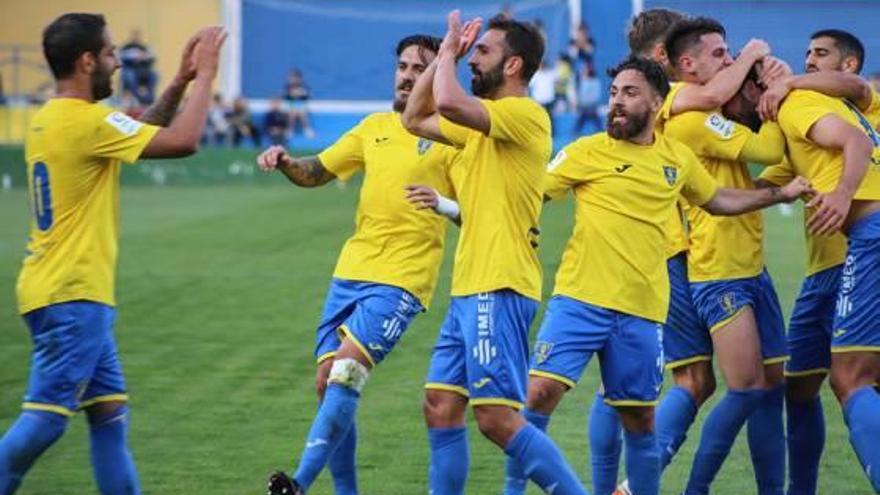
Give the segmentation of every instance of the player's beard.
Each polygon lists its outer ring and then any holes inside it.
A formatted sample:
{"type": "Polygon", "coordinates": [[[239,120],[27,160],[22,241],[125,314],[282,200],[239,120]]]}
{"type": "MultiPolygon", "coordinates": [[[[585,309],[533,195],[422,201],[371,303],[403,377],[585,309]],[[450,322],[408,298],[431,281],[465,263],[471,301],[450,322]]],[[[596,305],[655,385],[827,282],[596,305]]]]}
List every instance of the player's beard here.
{"type": "Polygon", "coordinates": [[[624,112],[623,115],[626,119],[625,123],[616,123],[613,119],[618,116],[614,110],[608,113],[606,125],[608,134],[613,138],[619,140],[628,140],[640,134],[648,125],[651,114],[649,110],[642,112],[624,112]]]}
{"type": "Polygon", "coordinates": [[[490,96],[504,83],[503,72],[503,67],[506,60],[501,60],[496,66],[484,72],[472,67],[473,76],[471,82],[471,88],[472,92],[475,96],[485,98],[490,96]]]}
{"type": "Polygon", "coordinates": [[[393,110],[398,113],[401,113],[405,110],[407,102],[415,83],[407,80],[399,84],[396,89],[398,91],[404,90],[410,92],[410,94],[406,95],[395,96],[393,103],[393,110]]]}
{"type": "Polygon", "coordinates": [[[106,71],[99,65],[95,72],[91,77],[91,85],[92,95],[95,100],[98,101],[108,98],[112,95],[112,71],[106,71]]]}

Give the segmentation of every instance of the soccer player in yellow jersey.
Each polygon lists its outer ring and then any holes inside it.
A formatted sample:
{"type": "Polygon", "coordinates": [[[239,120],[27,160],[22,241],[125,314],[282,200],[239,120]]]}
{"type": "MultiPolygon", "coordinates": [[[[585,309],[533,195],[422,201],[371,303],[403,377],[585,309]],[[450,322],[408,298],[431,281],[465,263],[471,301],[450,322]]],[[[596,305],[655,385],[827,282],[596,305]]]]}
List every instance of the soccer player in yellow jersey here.
{"type": "MultiPolygon", "coordinates": [[[[814,236],[805,228],[807,255],[807,272],[790,318],[787,339],[790,358],[786,364],[786,392],[789,493],[793,495],[814,495],[817,491],[818,470],[825,440],[825,424],[819,391],[831,364],[831,349],[835,304],[846,251],[846,239],[840,232],[830,236],[814,236]]],[[[857,106],[876,127],[880,112],[880,98],[866,81],[858,76],[863,64],[864,48],[860,40],[851,34],[841,30],[822,30],[812,34],[805,60],[805,74],[787,77],[770,86],[761,97],[759,108],[764,120],[775,120],[780,102],[794,89],[810,89],[832,96],[845,98],[857,106]]],[[[794,175],[791,164],[786,161],[762,171],[761,181],[778,185],[794,175]]],[[[808,218],[808,212],[804,211],[804,223],[808,218]]]]}
{"type": "Polygon", "coordinates": [[[481,27],[480,19],[461,25],[458,10],[449,15],[449,28],[437,59],[417,83],[403,117],[407,129],[419,136],[451,144],[462,151],[453,172],[461,213],[461,231],[456,252],[450,307],[436,344],[427,376],[425,410],[431,449],[429,488],[434,495],[463,494],[470,461],[464,415],[469,401],[482,433],[525,467],[526,475],[544,489],[557,494],[582,494],[586,492],[552,440],[517,414],[525,401],[529,331],[541,295],[541,271],[536,252],[539,216],[542,202],[541,182],[551,150],[550,120],[542,107],[527,97],[528,82],[540,64],[544,45],[541,34],[534,26],[501,16],[492,19],[480,40],[474,41],[481,27]],[[467,94],[456,79],[456,63],[474,44],[476,49],[469,59],[473,97],[467,94]]]}
{"type": "Polygon", "coordinates": [[[441,39],[424,35],[404,37],[396,46],[397,64],[394,81],[395,95],[393,111],[371,114],[327,149],[313,157],[293,158],[280,146],[272,146],[258,157],[258,163],[265,170],[280,169],[294,184],[304,187],[320,186],[338,178],[345,180],[362,169],[364,176],[356,218],[355,232],[342,249],[330,286],[316,336],[317,390],[322,402],[314,420],[297,469],[290,478],[284,471],[273,474],[269,482],[269,494],[293,494],[306,492],[325,465],[330,466],[337,494],[353,495],[358,494],[355,467],[356,434],[355,417],[360,395],[370,372],[391,352],[415,316],[428,306],[436,285],[446,228],[445,221],[433,214],[412,209],[406,199],[405,186],[414,183],[426,184],[442,194],[452,194],[449,174],[452,161],[458,153],[454,148],[412,135],[405,130],[399,116],[406,106],[415,82],[437,55],[441,39]]]}
{"type": "Polygon", "coordinates": [[[868,119],[854,103],[812,91],[796,90],[789,93],[779,111],[778,121],[786,137],[788,160],[794,173],[809,175],[820,194],[807,206],[813,208],[806,225],[811,236],[828,234],[842,228],[849,240],[839,283],[835,313],[830,336],[830,366],[831,386],[841,404],[850,433],[850,440],[875,491],[880,491],[880,447],[875,440],[880,437],[880,397],[873,386],[880,374],[880,334],[876,327],[878,317],[876,301],[878,274],[878,224],[880,217],[880,137],[868,119]]]}
{"type": "Polygon", "coordinates": [[[549,199],[563,197],[570,189],[575,193],[576,209],[575,226],[557,273],[556,286],[537,337],[532,362],[527,406],[535,413],[543,415],[543,427],[566,391],[575,385],[593,353],[599,353],[605,402],[616,408],[624,425],[627,475],[631,493],[651,495],[659,492],[660,454],[654,431],[654,409],[663,379],[663,323],[667,320],[670,292],[666,258],[668,253],[664,221],[675,209],[680,194],[713,214],[736,215],[782,201],[795,199],[808,189],[802,178],[775,192],[719,187],[688,147],[655,131],[654,120],[670,88],[659,64],[633,55],[608,73],[613,77],[609,101],[608,132],[582,138],[562,150],[549,166],[544,191],[549,199]]]}
{"type": "MultiPolygon", "coordinates": [[[[727,218],[715,218],[696,208],[689,210],[690,248],[688,255],[688,273],[692,294],[700,317],[710,330],[714,349],[728,389],[721,403],[712,412],[705,423],[686,493],[707,493],[739,430],[748,421],[749,443],[759,494],[780,494],[784,491],[785,445],[783,418],[784,392],[782,366],[786,356],[784,322],[776,293],[765,267],[762,253],[763,229],[761,213],[754,213],[727,218]]],[[[667,108],[674,107],[676,95],[674,90],[668,98],[663,113],[665,120],[664,133],[683,142],[696,152],[704,167],[724,186],[754,188],[747,166],[749,162],[773,164],[782,160],[784,142],[779,127],[772,123],[762,126],[755,111],[748,127],[726,119],[719,111],[693,111],[676,114],[667,108]]],[[[726,45],[724,28],[711,18],[696,18],[678,23],[666,39],[666,50],[676,75],[683,84],[702,84],[732,62],[726,45]]],[[[754,92],[760,92],[756,78],[745,85],[754,92]]]]}
{"type": "Polygon", "coordinates": [[[0,441],[0,493],[13,494],[35,460],[63,434],[69,418],[82,408],[88,415],[94,473],[100,493],[110,495],[141,493],[136,471],[127,443],[127,392],[112,330],[116,316],[114,286],[118,241],[120,165],[142,158],[183,156],[193,153],[198,146],[210,102],[211,86],[218,69],[219,51],[225,37],[220,28],[206,28],[188,42],[178,73],[158,102],[137,121],[96,102],[112,95],[111,76],[120,65],[104,17],[96,14],[64,14],[43,30],[43,51],[56,83],[56,94],[33,117],[26,132],[25,155],[33,215],[29,243],[17,286],[18,308],[30,330],[34,347],[29,381],[21,414],[0,441]],[[172,119],[186,87],[191,87],[189,100],[180,113],[172,119]]]}

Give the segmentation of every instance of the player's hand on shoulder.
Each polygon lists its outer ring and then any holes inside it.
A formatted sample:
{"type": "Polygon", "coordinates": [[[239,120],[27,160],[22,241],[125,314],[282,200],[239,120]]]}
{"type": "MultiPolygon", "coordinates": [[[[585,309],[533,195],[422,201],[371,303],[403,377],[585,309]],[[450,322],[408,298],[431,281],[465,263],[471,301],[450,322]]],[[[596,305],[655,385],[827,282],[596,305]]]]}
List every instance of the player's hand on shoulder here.
{"type": "Polygon", "coordinates": [[[292,159],[283,146],[277,145],[273,145],[259,154],[257,158],[257,163],[260,169],[266,172],[270,172],[274,170],[279,166],[289,165],[292,161],[292,159]]]}
{"type": "Polygon", "coordinates": [[[435,209],[438,205],[438,192],[434,189],[428,186],[422,185],[408,185],[404,188],[406,192],[405,198],[418,209],[435,209]]]}
{"type": "Polygon", "coordinates": [[[776,57],[772,56],[767,56],[762,60],[760,74],[760,80],[765,86],[769,86],[787,77],[791,76],[793,72],[787,63],[776,57]]]}
{"type": "Polygon", "coordinates": [[[216,76],[219,66],[220,51],[228,35],[228,34],[221,26],[213,26],[201,29],[198,34],[199,38],[194,49],[194,55],[197,75],[208,77],[212,79],[216,76]]]}

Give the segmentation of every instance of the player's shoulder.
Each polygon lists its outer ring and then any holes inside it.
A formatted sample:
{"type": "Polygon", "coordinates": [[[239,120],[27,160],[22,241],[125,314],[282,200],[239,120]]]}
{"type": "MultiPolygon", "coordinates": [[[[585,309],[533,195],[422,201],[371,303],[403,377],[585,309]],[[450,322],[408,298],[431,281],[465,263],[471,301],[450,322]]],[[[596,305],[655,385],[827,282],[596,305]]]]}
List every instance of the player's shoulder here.
{"type": "Polygon", "coordinates": [[[780,111],[795,109],[801,106],[808,105],[815,106],[819,105],[828,106],[835,106],[839,101],[838,99],[813,90],[806,90],[798,89],[790,92],[782,104],[780,111]]]}
{"type": "Polygon", "coordinates": [[[614,142],[606,132],[598,132],[588,136],[583,136],[568,144],[563,149],[568,150],[569,153],[578,154],[585,154],[597,150],[611,148],[614,142]]]}
{"type": "Polygon", "coordinates": [[[690,146],[675,138],[665,134],[661,133],[656,135],[657,142],[653,148],[666,157],[677,160],[683,163],[695,160],[696,156],[690,146]]]}

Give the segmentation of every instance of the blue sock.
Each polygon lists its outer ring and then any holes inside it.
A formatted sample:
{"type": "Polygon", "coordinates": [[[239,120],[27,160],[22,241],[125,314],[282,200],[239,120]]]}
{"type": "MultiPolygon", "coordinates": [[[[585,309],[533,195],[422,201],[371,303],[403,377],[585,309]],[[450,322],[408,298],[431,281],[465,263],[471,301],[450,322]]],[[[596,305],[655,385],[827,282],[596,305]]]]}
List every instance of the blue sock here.
{"type": "Polygon", "coordinates": [[[656,433],[635,433],[624,431],[626,473],[630,489],[634,493],[640,495],[657,495],[659,491],[660,473],[660,455],[656,433]]]}
{"type": "Polygon", "coordinates": [[[0,494],[12,494],[20,484],[23,477],[39,456],[63,434],[67,424],[67,418],[61,415],[45,411],[28,410],[23,412],[5,434],[0,442],[0,494]]]}
{"type": "Polygon", "coordinates": [[[133,458],[129,449],[127,440],[128,426],[128,405],[123,405],[111,413],[97,416],[89,416],[89,420],[91,451],[91,457],[95,477],[100,493],[104,495],[136,495],[140,493],[139,482],[133,458]]]}
{"type": "Polygon", "coordinates": [[[765,390],[763,399],[748,420],[747,436],[757,487],[757,495],[783,495],[785,482],[785,435],[783,415],[785,392],[785,385],[780,385],[772,389],[765,390]]]}
{"type": "Polygon", "coordinates": [[[360,394],[351,388],[335,383],[328,383],[324,398],[314,420],[298,467],[293,477],[304,490],[308,489],[320,472],[328,462],[331,455],[345,439],[351,427],[354,423],[360,394]]]}
{"type": "Polygon", "coordinates": [[[577,477],[555,444],[542,432],[530,423],[526,423],[524,427],[519,430],[509,442],[505,449],[505,453],[519,462],[529,479],[536,483],[543,491],[557,495],[587,495],[577,477]]]}
{"type": "Polygon", "coordinates": [[[616,490],[619,466],[622,447],[622,428],[619,416],[615,409],[605,403],[602,394],[597,393],[593,401],[590,414],[588,427],[591,458],[592,482],[595,495],[610,495],[616,490]]]}
{"type": "Polygon", "coordinates": [[[880,493],[880,443],[876,440],[880,439],[880,396],[872,386],[865,386],[855,391],[849,398],[844,406],[844,417],[850,431],[850,441],[868,478],[874,490],[880,493]]]}
{"type": "Polygon", "coordinates": [[[766,393],[762,390],[728,390],[724,397],[713,409],[704,423],[698,449],[695,455],[691,472],[685,493],[689,495],[704,495],[709,493],[709,487],[720,469],[730,450],[740,429],[758,405],[766,393]]]}
{"type": "Polygon", "coordinates": [[[353,423],[348,433],[339,445],[337,449],[331,454],[328,465],[332,475],[336,495],[357,495],[356,455],[357,441],[357,432],[356,423],[353,423]]]}
{"type": "Polygon", "coordinates": [[[447,428],[429,428],[428,433],[431,452],[429,470],[429,481],[430,493],[434,495],[460,495],[464,493],[468,473],[470,453],[466,426],[447,428]]]}
{"type": "MultiPolygon", "coordinates": [[[[515,459],[507,456],[505,482],[503,491],[503,495],[521,495],[525,494],[528,479],[522,468],[515,459]]],[[[525,419],[541,431],[546,432],[550,417],[526,408],[521,412],[525,419]]]]}
{"type": "Polygon", "coordinates": [[[817,484],[819,464],[825,441],[825,422],[820,396],[807,402],[786,401],[788,430],[787,437],[789,469],[789,482],[788,495],[815,495],[817,491],[817,484]]]}
{"type": "Polygon", "coordinates": [[[668,391],[661,401],[656,412],[656,431],[660,455],[660,465],[661,471],[665,469],[686,439],[687,433],[697,414],[698,407],[694,399],[688,391],[681,387],[675,386],[668,391]]]}

